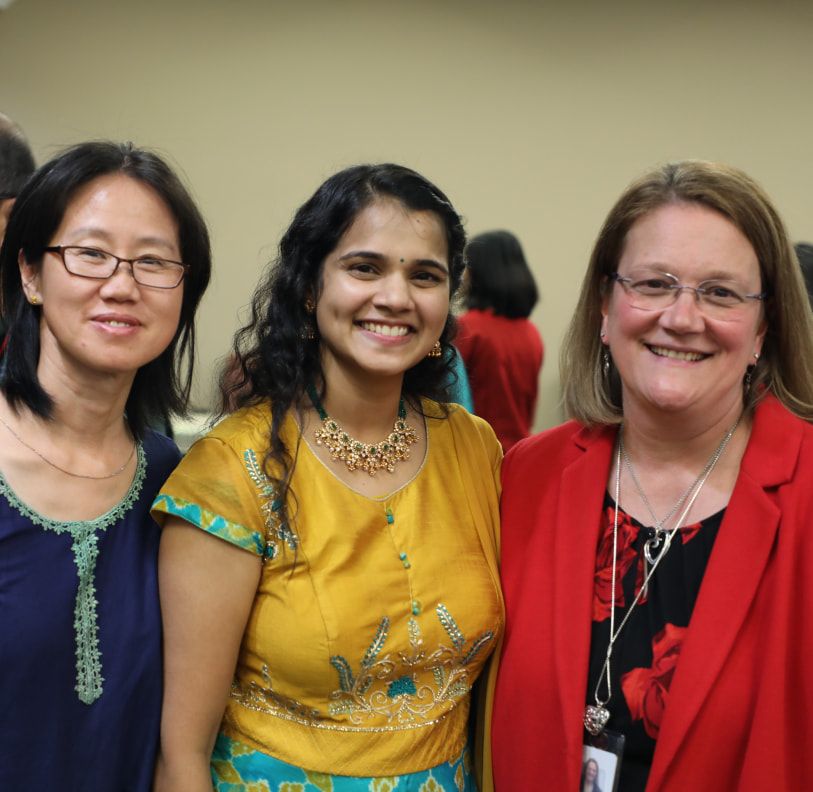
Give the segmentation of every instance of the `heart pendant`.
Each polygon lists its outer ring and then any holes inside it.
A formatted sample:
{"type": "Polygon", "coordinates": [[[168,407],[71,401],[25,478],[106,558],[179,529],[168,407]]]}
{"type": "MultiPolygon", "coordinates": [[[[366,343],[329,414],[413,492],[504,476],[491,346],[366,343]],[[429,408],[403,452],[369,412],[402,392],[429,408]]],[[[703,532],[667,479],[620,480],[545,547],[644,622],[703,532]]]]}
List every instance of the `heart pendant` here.
{"type": "Polygon", "coordinates": [[[588,705],[585,710],[584,719],[584,725],[586,730],[593,736],[597,736],[602,732],[610,717],[610,712],[606,708],[596,705],[588,705]]]}

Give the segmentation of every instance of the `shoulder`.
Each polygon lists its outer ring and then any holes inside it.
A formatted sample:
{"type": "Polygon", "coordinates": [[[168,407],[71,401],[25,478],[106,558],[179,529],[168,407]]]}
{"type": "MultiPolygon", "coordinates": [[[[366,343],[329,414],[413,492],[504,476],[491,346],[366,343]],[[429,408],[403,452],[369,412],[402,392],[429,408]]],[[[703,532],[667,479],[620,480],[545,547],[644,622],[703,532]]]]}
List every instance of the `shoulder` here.
{"type": "Polygon", "coordinates": [[[181,453],[173,440],[155,430],[147,429],[142,438],[141,442],[149,469],[165,479],[181,459],[181,453]]]}
{"type": "MultiPolygon", "coordinates": [[[[482,444],[488,450],[501,447],[492,427],[484,419],[470,413],[461,405],[454,403],[444,405],[448,412],[446,418],[453,433],[457,436],[463,437],[482,444]]],[[[437,403],[424,398],[423,403],[425,413],[429,416],[439,417],[443,416],[443,407],[437,403]]]]}
{"type": "Polygon", "coordinates": [[[554,461],[559,462],[563,456],[575,455],[580,447],[590,443],[599,430],[591,430],[576,421],[572,420],[524,439],[517,443],[509,452],[506,457],[506,463],[523,466],[529,464],[543,463],[554,461]]]}
{"type": "Polygon", "coordinates": [[[807,473],[813,465],[813,425],[792,413],[775,396],[769,395],[759,402],[754,413],[749,441],[742,463],[742,469],[756,481],[765,486],[781,484],[794,478],[800,469],[807,473]]]}
{"type": "Polygon", "coordinates": [[[267,448],[272,416],[270,406],[266,403],[243,408],[223,419],[208,433],[195,444],[203,443],[209,445],[217,443],[240,452],[247,448],[258,450],[267,448]]]}
{"type": "Polygon", "coordinates": [[[475,334],[484,327],[489,325],[490,320],[494,318],[492,313],[477,309],[471,309],[459,316],[457,320],[460,330],[461,335],[471,335],[475,334]]]}

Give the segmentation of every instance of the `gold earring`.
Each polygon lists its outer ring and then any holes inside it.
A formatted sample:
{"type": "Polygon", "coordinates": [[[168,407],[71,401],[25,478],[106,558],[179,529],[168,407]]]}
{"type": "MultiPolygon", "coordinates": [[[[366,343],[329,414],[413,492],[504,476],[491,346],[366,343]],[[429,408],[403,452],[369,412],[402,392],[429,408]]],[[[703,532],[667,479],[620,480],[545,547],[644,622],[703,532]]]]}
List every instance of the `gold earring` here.
{"type": "Polygon", "coordinates": [[[39,298],[35,295],[32,295],[29,300],[30,304],[35,306],[40,304],[39,298]]]}
{"type": "Polygon", "coordinates": [[[309,297],[305,299],[304,305],[305,311],[309,314],[313,314],[315,311],[315,304],[313,300],[309,297]]]}
{"type": "Polygon", "coordinates": [[[433,358],[440,358],[442,355],[442,347],[439,340],[434,343],[434,344],[428,353],[426,357],[433,358]]]}

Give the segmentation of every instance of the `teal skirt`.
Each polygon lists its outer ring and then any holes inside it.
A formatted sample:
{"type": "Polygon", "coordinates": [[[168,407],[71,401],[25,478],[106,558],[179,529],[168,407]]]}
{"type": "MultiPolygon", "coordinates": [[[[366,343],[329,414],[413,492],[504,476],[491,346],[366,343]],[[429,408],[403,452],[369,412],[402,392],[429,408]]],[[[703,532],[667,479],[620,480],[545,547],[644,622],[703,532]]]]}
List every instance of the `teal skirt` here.
{"type": "Polygon", "coordinates": [[[330,775],[302,769],[279,760],[220,734],[216,742],[211,763],[212,780],[215,792],[477,792],[471,768],[470,753],[467,747],[456,760],[419,772],[387,777],[363,777],[330,775]]]}

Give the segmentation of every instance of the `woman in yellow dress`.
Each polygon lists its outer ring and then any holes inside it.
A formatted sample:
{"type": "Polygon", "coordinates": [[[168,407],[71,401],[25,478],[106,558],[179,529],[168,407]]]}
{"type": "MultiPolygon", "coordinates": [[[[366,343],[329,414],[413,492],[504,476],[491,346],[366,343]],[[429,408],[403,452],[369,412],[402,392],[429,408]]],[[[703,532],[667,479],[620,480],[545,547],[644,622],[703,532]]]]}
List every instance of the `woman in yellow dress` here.
{"type": "Polygon", "coordinates": [[[156,790],[186,792],[221,790],[409,790],[435,792],[476,789],[468,725],[472,685],[500,639],[504,616],[496,566],[500,445],[486,423],[444,400],[448,348],[455,326],[448,307],[463,274],[465,237],[459,217],[444,194],[416,172],[397,165],[363,165],[335,174],[300,208],[280,244],[278,260],[255,295],[251,322],[238,334],[235,351],[238,367],[224,399],[240,408],[194,446],[158,496],[153,513],[164,525],[160,559],[160,583],[165,632],[165,697],[156,790]]]}

